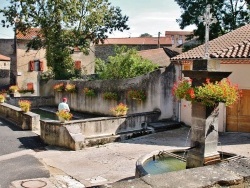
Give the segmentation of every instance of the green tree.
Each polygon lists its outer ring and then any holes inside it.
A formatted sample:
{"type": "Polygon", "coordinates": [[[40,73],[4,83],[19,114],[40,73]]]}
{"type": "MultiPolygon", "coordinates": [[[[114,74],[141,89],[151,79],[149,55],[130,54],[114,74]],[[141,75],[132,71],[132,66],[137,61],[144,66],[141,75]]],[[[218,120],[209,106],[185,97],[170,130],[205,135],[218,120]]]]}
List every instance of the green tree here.
{"type": "Polygon", "coordinates": [[[35,46],[37,48],[46,48],[46,56],[48,63],[48,65],[52,67],[55,74],[55,79],[70,79],[75,73],[73,62],[71,58],[72,47],[78,47],[86,54],[88,54],[90,42],[98,43],[103,42],[106,37],[107,39],[107,34],[117,30],[121,31],[129,29],[126,23],[128,19],[128,16],[123,16],[119,7],[113,7],[108,0],[9,0],[10,5],[0,10],[0,11],[4,16],[6,20],[2,20],[2,24],[7,27],[14,24],[13,20],[17,17],[21,20],[16,25],[16,29],[20,32],[26,33],[30,27],[40,27],[40,34],[28,44],[28,49],[35,46]]]}
{"type": "Polygon", "coordinates": [[[142,34],[139,36],[143,38],[144,37],[151,37],[153,36],[148,33],[143,33],[145,34],[142,34]]]}
{"type": "Polygon", "coordinates": [[[116,47],[115,50],[115,56],[109,56],[108,61],[109,62],[104,65],[104,61],[98,60],[97,65],[99,71],[100,69],[99,75],[101,79],[120,79],[131,78],[148,73],[156,69],[158,66],[154,64],[150,61],[146,59],[144,59],[137,53],[136,49],[130,49],[124,46],[121,47],[116,47]]]}
{"type": "Polygon", "coordinates": [[[209,0],[206,1],[202,0],[175,0],[180,7],[183,11],[180,18],[177,21],[181,29],[183,29],[187,26],[192,25],[196,25],[198,29],[194,30],[194,35],[190,37],[198,36],[198,39],[203,42],[205,37],[205,28],[203,24],[199,22],[198,17],[203,15],[206,5],[209,4],[211,5],[211,12],[218,21],[217,23],[210,26],[210,39],[218,38],[217,37],[229,32],[237,28],[246,24],[250,23],[250,18],[249,11],[246,4],[243,0],[223,0],[225,1],[209,0]]]}

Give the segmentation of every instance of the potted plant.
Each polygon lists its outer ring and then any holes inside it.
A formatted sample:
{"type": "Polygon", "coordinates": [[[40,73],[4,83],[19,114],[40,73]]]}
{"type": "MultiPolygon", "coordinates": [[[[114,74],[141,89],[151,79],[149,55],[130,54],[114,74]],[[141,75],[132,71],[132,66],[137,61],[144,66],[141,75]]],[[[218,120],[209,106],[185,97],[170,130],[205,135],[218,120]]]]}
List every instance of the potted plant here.
{"type": "Polygon", "coordinates": [[[129,90],[128,93],[128,98],[131,99],[137,100],[140,101],[145,101],[146,99],[146,95],[145,91],[141,90],[129,90]]]}
{"type": "Polygon", "coordinates": [[[13,85],[9,87],[10,92],[13,93],[17,92],[19,89],[20,88],[16,85],[13,85]]]}
{"type": "Polygon", "coordinates": [[[0,94],[0,103],[3,103],[5,100],[5,96],[2,94],[0,94]]]}
{"type": "Polygon", "coordinates": [[[121,103],[115,107],[111,108],[110,111],[116,116],[123,116],[127,114],[128,109],[127,105],[126,105],[122,103],[121,103]]]}
{"type": "Polygon", "coordinates": [[[64,90],[64,84],[62,83],[57,83],[59,84],[55,84],[53,87],[54,91],[60,92],[64,90]]]}
{"type": "Polygon", "coordinates": [[[74,84],[67,83],[65,86],[65,90],[66,92],[70,92],[71,93],[76,92],[76,85],[74,84]]]}
{"type": "Polygon", "coordinates": [[[93,97],[96,95],[93,89],[88,88],[84,88],[83,91],[84,92],[86,96],[93,97]]]}
{"type": "Polygon", "coordinates": [[[225,103],[226,106],[229,106],[236,102],[241,96],[241,91],[238,87],[237,85],[234,85],[230,83],[229,79],[223,79],[222,81],[218,82],[210,82],[210,79],[206,79],[206,83],[205,83],[201,86],[192,87],[191,84],[192,80],[188,79],[184,79],[175,83],[173,88],[172,91],[173,95],[178,99],[186,99],[187,101],[198,102],[199,102],[204,105],[209,106],[214,106],[218,104],[220,102],[225,103]]]}
{"type": "Polygon", "coordinates": [[[73,116],[73,114],[67,111],[63,110],[59,111],[57,111],[56,114],[61,122],[69,121],[73,116]]]}
{"type": "Polygon", "coordinates": [[[25,89],[21,88],[20,90],[19,88],[19,93],[26,94],[24,93],[29,93],[29,92],[33,94],[35,91],[34,89],[25,89]]]}
{"type": "Polygon", "coordinates": [[[106,92],[103,94],[103,98],[106,100],[117,100],[118,98],[118,97],[117,93],[113,92],[106,92]]]}
{"type": "Polygon", "coordinates": [[[31,101],[27,100],[19,100],[18,105],[19,103],[19,105],[22,110],[22,111],[26,112],[30,111],[31,103],[31,101]]]}

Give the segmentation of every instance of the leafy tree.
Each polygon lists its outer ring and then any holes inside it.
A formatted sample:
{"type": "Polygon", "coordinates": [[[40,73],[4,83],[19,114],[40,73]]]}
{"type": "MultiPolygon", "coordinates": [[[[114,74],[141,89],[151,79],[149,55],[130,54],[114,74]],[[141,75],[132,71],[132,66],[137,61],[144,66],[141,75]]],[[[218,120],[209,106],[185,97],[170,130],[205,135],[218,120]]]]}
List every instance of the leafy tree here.
{"type": "Polygon", "coordinates": [[[107,33],[111,33],[116,30],[122,31],[129,29],[126,23],[129,17],[121,15],[121,9],[118,7],[113,7],[108,0],[9,0],[10,6],[0,10],[6,19],[2,21],[3,26],[9,26],[14,24],[13,20],[17,17],[21,20],[16,25],[16,29],[20,32],[26,33],[30,27],[40,27],[40,34],[28,44],[28,49],[35,46],[37,48],[46,48],[46,56],[48,63],[48,65],[52,67],[55,74],[55,79],[68,79],[73,76],[74,76],[75,72],[72,59],[71,58],[71,48],[77,46],[86,54],[88,54],[89,46],[91,42],[97,43],[102,42],[107,38],[107,33]]]}
{"type": "Polygon", "coordinates": [[[105,62],[99,59],[96,64],[97,68],[99,74],[101,79],[117,79],[132,78],[141,75],[145,74],[154,70],[158,67],[157,65],[153,64],[150,60],[144,59],[137,53],[136,49],[130,49],[124,46],[120,47],[116,47],[115,50],[115,56],[109,56],[108,60],[109,62],[105,64],[105,62]]]}
{"type": "Polygon", "coordinates": [[[206,1],[202,0],[175,0],[180,7],[183,11],[181,16],[177,21],[181,29],[184,29],[185,27],[193,24],[197,26],[197,28],[194,32],[194,36],[198,36],[199,41],[204,41],[205,35],[205,26],[199,22],[198,17],[203,15],[207,4],[211,4],[211,12],[218,21],[217,23],[210,26],[210,39],[218,38],[217,37],[233,30],[250,22],[250,16],[249,11],[246,4],[243,0],[223,0],[225,1],[209,0],[206,1]]]}
{"type": "Polygon", "coordinates": [[[148,33],[143,33],[145,34],[142,34],[139,36],[143,38],[144,37],[151,37],[153,36],[148,33]]]}

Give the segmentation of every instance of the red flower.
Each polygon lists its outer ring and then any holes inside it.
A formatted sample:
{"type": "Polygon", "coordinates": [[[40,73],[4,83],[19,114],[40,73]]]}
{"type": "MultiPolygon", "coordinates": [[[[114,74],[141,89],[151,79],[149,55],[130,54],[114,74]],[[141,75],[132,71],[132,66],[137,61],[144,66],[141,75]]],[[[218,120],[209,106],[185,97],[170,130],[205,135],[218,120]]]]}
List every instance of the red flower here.
{"type": "Polygon", "coordinates": [[[192,99],[196,98],[195,97],[195,93],[193,88],[190,88],[188,91],[189,94],[192,99]]]}

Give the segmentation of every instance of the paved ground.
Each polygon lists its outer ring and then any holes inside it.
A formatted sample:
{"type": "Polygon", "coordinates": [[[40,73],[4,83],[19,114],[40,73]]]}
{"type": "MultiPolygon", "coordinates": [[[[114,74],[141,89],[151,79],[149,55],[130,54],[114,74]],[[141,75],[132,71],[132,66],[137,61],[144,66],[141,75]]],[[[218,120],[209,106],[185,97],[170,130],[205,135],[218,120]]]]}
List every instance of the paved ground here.
{"type": "Polygon", "coordinates": [[[25,179],[32,178],[46,177],[46,178],[50,177],[50,173],[41,162],[37,158],[30,154],[36,151],[40,151],[44,149],[45,145],[41,141],[39,137],[34,133],[30,131],[24,131],[14,125],[7,122],[1,119],[0,120],[0,179],[0,188],[7,188],[10,183],[15,180],[25,179]]]}
{"type": "MultiPolygon", "coordinates": [[[[47,179],[42,179],[41,182],[47,181],[49,183],[53,183],[55,187],[70,187],[74,188],[83,187],[89,187],[102,184],[110,183],[125,179],[134,178],[135,172],[135,165],[138,158],[155,150],[164,150],[178,148],[184,148],[189,146],[189,141],[188,137],[190,128],[186,127],[177,129],[148,135],[124,141],[124,142],[111,143],[104,145],[87,148],[80,151],[70,151],[60,148],[46,147],[46,151],[34,152],[37,150],[24,150],[17,152],[19,157],[28,161],[34,158],[41,162],[47,170],[49,170],[51,174],[51,178],[47,179]]],[[[235,153],[249,157],[250,157],[250,133],[222,133],[220,137],[218,150],[235,153]]],[[[18,160],[17,156],[12,156],[12,154],[1,155],[2,163],[5,159],[5,167],[10,169],[8,159],[11,158],[17,158],[14,160],[18,160]]],[[[17,188],[21,181],[12,182],[17,188]]],[[[46,187],[54,187],[48,184],[46,187]]],[[[29,184],[34,183],[29,180],[29,184]]]]}
{"type": "MultiPolygon", "coordinates": [[[[57,179],[65,175],[72,177],[78,181],[83,185],[87,187],[114,182],[125,179],[134,178],[135,172],[135,166],[137,159],[143,155],[151,152],[155,150],[164,150],[178,148],[184,148],[189,146],[189,142],[188,137],[190,128],[185,127],[181,127],[183,128],[158,133],[136,138],[122,142],[103,145],[89,148],[79,151],[67,151],[57,148],[48,147],[47,151],[33,153],[31,154],[40,160],[49,167],[53,177],[57,179]]],[[[226,152],[236,153],[245,156],[250,157],[250,133],[222,133],[220,137],[218,150],[226,152]]],[[[70,187],[77,187],[75,186],[67,186],[70,187]]]]}

